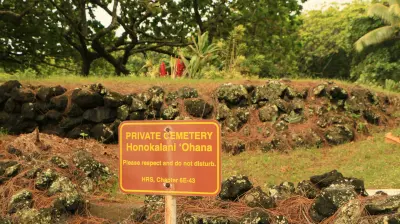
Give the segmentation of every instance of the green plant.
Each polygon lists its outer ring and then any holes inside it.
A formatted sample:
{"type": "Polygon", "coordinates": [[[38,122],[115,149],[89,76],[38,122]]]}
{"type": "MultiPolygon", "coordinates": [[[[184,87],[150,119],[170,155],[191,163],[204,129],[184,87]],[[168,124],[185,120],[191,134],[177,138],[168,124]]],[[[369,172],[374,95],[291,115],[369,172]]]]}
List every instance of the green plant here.
{"type": "Polygon", "coordinates": [[[85,138],[89,135],[83,132],[82,133],[81,131],[80,136],[82,136],[83,139],[87,139],[85,138]]]}
{"type": "Polygon", "coordinates": [[[0,127],[0,136],[4,136],[8,135],[8,130],[6,128],[0,127]]]}
{"type": "Polygon", "coordinates": [[[358,123],[357,126],[357,131],[360,133],[364,134],[368,134],[368,130],[367,125],[366,123],[358,123]]]}
{"type": "Polygon", "coordinates": [[[178,59],[175,58],[171,56],[170,59],[170,69],[171,73],[170,75],[172,79],[176,79],[174,78],[178,77],[178,59]]]}
{"type": "Polygon", "coordinates": [[[378,3],[374,4],[370,7],[368,11],[368,15],[372,17],[378,17],[382,19],[387,25],[373,30],[369,32],[356,41],[354,45],[357,52],[361,52],[367,47],[373,45],[379,44],[384,42],[390,40],[397,38],[398,33],[400,29],[400,0],[389,0],[389,6],[385,5],[386,4],[378,3]]]}
{"type": "Polygon", "coordinates": [[[227,41],[219,41],[217,44],[220,49],[219,54],[221,58],[224,68],[224,70],[229,71],[231,71],[237,68],[238,63],[237,62],[238,57],[243,57],[244,52],[246,48],[246,44],[242,43],[244,38],[244,34],[246,30],[244,26],[242,25],[238,25],[231,31],[227,41]]]}
{"type": "Polygon", "coordinates": [[[30,68],[26,68],[28,69],[18,70],[13,74],[15,78],[19,80],[23,79],[28,80],[32,79],[36,79],[38,75],[37,76],[37,72],[34,69],[30,68]]]}
{"type": "Polygon", "coordinates": [[[351,113],[351,117],[354,119],[358,119],[362,116],[359,114],[351,113]]]}
{"type": "Polygon", "coordinates": [[[395,82],[395,81],[390,79],[386,79],[385,82],[385,89],[390,90],[388,91],[400,92],[400,82],[395,82]]]}
{"type": "Polygon", "coordinates": [[[400,137],[400,129],[397,129],[393,131],[394,136],[396,136],[400,137]]]}
{"type": "Polygon", "coordinates": [[[187,76],[190,78],[202,78],[203,74],[202,72],[204,68],[210,61],[214,59],[216,55],[215,53],[219,50],[218,46],[212,43],[210,45],[208,42],[208,31],[203,34],[199,32],[197,38],[197,42],[194,36],[192,36],[192,40],[194,47],[190,45],[189,47],[191,56],[190,62],[186,59],[182,51],[180,53],[181,58],[184,63],[186,68],[182,76],[187,76]]]}
{"type": "Polygon", "coordinates": [[[159,65],[154,62],[155,59],[153,57],[149,57],[145,60],[144,64],[139,71],[145,70],[142,72],[144,73],[140,73],[144,76],[152,78],[156,78],[159,74],[159,65]]]}
{"type": "Polygon", "coordinates": [[[209,79],[243,79],[243,77],[239,71],[235,69],[231,71],[221,70],[212,65],[208,66],[203,70],[203,73],[202,78],[209,79]]]}

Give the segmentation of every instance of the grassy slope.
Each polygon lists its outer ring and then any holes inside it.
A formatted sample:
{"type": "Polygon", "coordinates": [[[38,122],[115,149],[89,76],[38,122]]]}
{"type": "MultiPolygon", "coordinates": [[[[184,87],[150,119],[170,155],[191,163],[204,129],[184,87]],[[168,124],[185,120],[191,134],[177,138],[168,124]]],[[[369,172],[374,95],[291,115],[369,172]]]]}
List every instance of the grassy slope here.
{"type": "MultiPolygon", "coordinates": [[[[381,188],[400,188],[400,170],[398,166],[400,159],[400,146],[384,143],[384,137],[385,133],[381,133],[368,140],[348,144],[328,149],[319,149],[297,150],[287,154],[272,152],[268,153],[252,152],[248,152],[235,156],[223,155],[223,174],[224,178],[233,175],[239,174],[248,175],[251,180],[257,185],[265,187],[270,184],[279,184],[284,181],[297,182],[308,179],[311,175],[321,174],[336,169],[341,172],[347,177],[356,177],[364,180],[366,188],[372,189],[381,188]]],[[[396,134],[400,134],[400,128],[393,131],[396,134]]]]}

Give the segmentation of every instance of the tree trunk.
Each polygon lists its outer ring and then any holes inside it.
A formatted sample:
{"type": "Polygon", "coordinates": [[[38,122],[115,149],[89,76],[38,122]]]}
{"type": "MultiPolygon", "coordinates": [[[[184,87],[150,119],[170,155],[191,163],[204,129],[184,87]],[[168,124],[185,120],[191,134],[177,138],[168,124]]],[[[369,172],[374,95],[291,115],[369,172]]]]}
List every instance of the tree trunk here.
{"type": "Polygon", "coordinates": [[[203,24],[199,10],[199,7],[198,0],[194,0],[193,3],[193,7],[195,14],[194,16],[197,24],[198,24],[201,34],[205,33],[206,31],[204,27],[204,24],[203,24]]]}
{"type": "Polygon", "coordinates": [[[125,75],[129,75],[130,73],[130,72],[126,67],[126,66],[119,62],[118,62],[115,64],[110,62],[114,67],[115,68],[115,72],[117,76],[121,76],[121,73],[125,75]]]}
{"type": "Polygon", "coordinates": [[[89,75],[91,65],[92,61],[93,60],[86,59],[83,57],[82,56],[82,60],[81,75],[82,75],[86,77],[89,75]]]}
{"type": "Polygon", "coordinates": [[[99,56],[103,58],[107,61],[114,66],[116,75],[119,76],[122,74],[129,75],[130,73],[130,72],[126,67],[126,66],[122,64],[120,60],[118,60],[104,49],[104,48],[98,40],[93,40],[92,45],[93,49],[97,52],[99,56]]]}
{"type": "Polygon", "coordinates": [[[81,28],[82,34],[85,38],[86,37],[88,33],[88,27],[86,13],[86,0],[80,0],[78,7],[79,7],[78,9],[80,14],[82,25],[81,23],[81,28]]]}

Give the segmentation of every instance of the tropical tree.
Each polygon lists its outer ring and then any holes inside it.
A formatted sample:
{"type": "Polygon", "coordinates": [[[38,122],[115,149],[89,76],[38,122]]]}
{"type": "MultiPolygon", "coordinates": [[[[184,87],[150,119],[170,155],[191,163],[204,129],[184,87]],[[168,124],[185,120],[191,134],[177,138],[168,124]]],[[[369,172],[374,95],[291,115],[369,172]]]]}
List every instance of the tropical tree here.
{"type": "Polygon", "coordinates": [[[243,54],[248,59],[263,66],[259,73],[268,74],[276,74],[278,70],[285,72],[289,70],[286,65],[293,54],[293,47],[296,33],[299,23],[298,16],[302,10],[299,0],[222,0],[218,1],[210,0],[53,0],[31,0],[27,1],[15,0],[0,0],[0,64],[8,71],[34,66],[36,70],[40,70],[40,65],[48,62],[49,58],[56,58],[50,65],[55,66],[62,64],[64,68],[86,75],[93,71],[93,66],[106,67],[107,71],[114,70],[117,75],[126,75],[135,70],[129,64],[129,59],[135,55],[154,53],[171,56],[175,58],[179,57],[177,48],[193,45],[191,36],[196,34],[196,30],[200,30],[202,34],[208,32],[208,43],[229,39],[232,31],[238,26],[243,26],[245,30],[241,42],[249,46],[243,54]],[[97,13],[101,12],[111,19],[110,24],[103,24],[97,13]],[[71,69],[70,62],[80,67],[71,69]]]}
{"type": "Polygon", "coordinates": [[[68,63],[72,60],[76,59],[76,56],[71,48],[62,39],[62,30],[58,25],[56,21],[57,14],[53,13],[54,8],[45,1],[30,1],[6,0],[0,2],[0,64],[3,70],[11,73],[17,70],[23,70],[29,68],[33,69],[40,73],[39,67],[43,65],[66,69],[66,70],[73,71],[68,63]]]}
{"type": "Polygon", "coordinates": [[[297,55],[300,73],[304,76],[318,78],[349,78],[352,64],[353,52],[353,46],[354,42],[367,32],[382,26],[382,21],[367,17],[366,13],[370,4],[362,2],[354,2],[342,8],[338,5],[333,5],[325,10],[312,10],[305,13],[299,18],[304,22],[299,30],[299,41],[301,45],[297,55]]]}
{"type": "Polygon", "coordinates": [[[379,17],[385,22],[386,26],[381,27],[371,31],[366,34],[359,39],[355,43],[355,49],[359,52],[363,51],[366,47],[382,43],[391,40],[396,39],[400,37],[399,33],[400,29],[400,0],[389,0],[388,3],[390,4],[382,3],[376,3],[371,6],[368,11],[368,15],[372,17],[379,17]]]}

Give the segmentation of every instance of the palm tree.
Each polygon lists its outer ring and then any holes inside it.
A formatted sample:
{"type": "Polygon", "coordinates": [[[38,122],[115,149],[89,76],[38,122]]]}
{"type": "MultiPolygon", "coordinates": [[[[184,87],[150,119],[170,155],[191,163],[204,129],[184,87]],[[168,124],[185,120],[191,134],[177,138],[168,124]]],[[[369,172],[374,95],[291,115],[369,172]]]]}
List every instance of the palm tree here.
{"type": "Polygon", "coordinates": [[[389,5],[378,3],[374,4],[370,7],[368,11],[368,15],[372,17],[375,16],[380,17],[387,25],[376,29],[371,31],[365,35],[355,42],[355,47],[356,51],[360,52],[369,46],[382,43],[386,41],[391,40],[397,38],[400,30],[400,0],[388,0],[389,5]]]}

